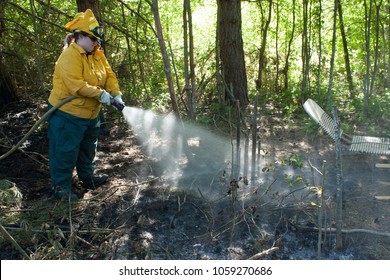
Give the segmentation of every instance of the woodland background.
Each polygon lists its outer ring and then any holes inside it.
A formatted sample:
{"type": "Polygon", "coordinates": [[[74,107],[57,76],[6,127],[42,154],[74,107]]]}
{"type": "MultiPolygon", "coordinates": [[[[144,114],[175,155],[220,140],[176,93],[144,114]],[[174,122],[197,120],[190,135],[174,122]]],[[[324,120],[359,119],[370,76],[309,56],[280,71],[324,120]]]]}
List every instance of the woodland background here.
{"type": "Polygon", "coordinates": [[[89,0],[65,1],[50,0],[10,1],[2,0],[0,4],[0,42],[1,86],[0,107],[17,98],[46,99],[50,91],[54,65],[61,51],[66,31],[63,26],[74,17],[75,13],[90,8],[94,11],[105,30],[104,49],[113,69],[117,73],[127,104],[161,111],[172,110],[180,115],[203,121],[200,109],[207,108],[217,110],[229,103],[239,100],[243,108],[258,95],[262,103],[273,102],[288,115],[301,108],[302,103],[310,96],[324,106],[336,104],[350,113],[356,113],[360,120],[388,118],[387,104],[389,100],[390,75],[390,1],[359,0],[351,1],[270,0],[256,1],[222,0],[214,1],[143,0],[135,1],[114,0],[104,1],[89,0]]]}
{"type": "MultiPolygon", "coordinates": [[[[174,112],[177,117],[204,125],[208,130],[232,136],[233,126],[237,126],[237,144],[241,130],[249,143],[249,129],[252,133],[252,160],[258,143],[258,173],[263,181],[237,190],[249,193],[250,204],[244,195],[239,196],[246,208],[239,206],[234,199],[232,181],[218,181],[216,174],[209,174],[218,158],[214,156],[220,148],[198,149],[202,174],[191,165],[184,167],[191,175],[188,182],[182,180],[183,189],[197,181],[208,187],[207,179],[218,183],[214,189],[222,197],[214,203],[171,187],[165,179],[160,164],[167,165],[163,160],[157,163],[146,157],[134,132],[109,110],[110,136],[99,143],[98,158],[100,171],[110,173],[111,179],[108,185],[93,192],[83,193],[84,199],[72,207],[47,201],[50,190],[45,127],[36,131],[18,152],[0,162],[0,179],[21,191],[13,192],[11,202],[2,197],[2,222],[20,244],[19,254],[6,239],[1,245],[1,258],[69,259],[150,258],[190,259],[242,259],[277,246],[279,251],[266,257],[273,259],[312,259],[326,253],[326,258],[389,259],[388,238],[379,239],[363,236],[348,235],[346,255],[334,256],[332,238],[327,237],[316,256],[312,249],[317,247],[317,234],[312,227],[317,213],[310,188],[311,168],[304,163],[314,155],[314,165],[319,167],[323,158],[329,163],[326,208],[330,213],[334,210],[333,189],[336,185],[333,141],[317,134],[318,128],[303,111],[302,105],[307,98],[313,98],[329,113],[332,105],[338,105],[343,132],[357,131],[366,135],[390,137],[390,117],[390,1],[358,0],[347,1],[303,0],[260,0],[256,1],[222,0],[108,0],[79,0],[75,1],[41,0],[0,1],[0,116],[1,150],[7,152],[47,110],[47,101],[52,85],[52,74],[67,32],[64,27],[79,10],[92,9],[105,31],[103,47],[113,70],[117,73],[126,105],[151,110],[157,113],[174,112]],[[299,197],[291,203],[285,198],[294,198],[297,191],[305,191],[307,201],[299,197]],[[292,169],[292,175],[286,177],[285,169],[292,169]],[[298,221],[306,225],[300,232],[298,221]],[[242,222],[246,227],[235,227],[242,222]]],[[[389,205],[372,200],[374,193],[388,194],[388,172],[371,169],[373,158],[357,155],[346,159],[345,173],[350,176],[344,216],[346,227],[388,231],[389,205]]],[[[334,226],[331,213],[326,226],[334,226]]],[[[241,147],[237,145],[237,159],[241,147]]]]}

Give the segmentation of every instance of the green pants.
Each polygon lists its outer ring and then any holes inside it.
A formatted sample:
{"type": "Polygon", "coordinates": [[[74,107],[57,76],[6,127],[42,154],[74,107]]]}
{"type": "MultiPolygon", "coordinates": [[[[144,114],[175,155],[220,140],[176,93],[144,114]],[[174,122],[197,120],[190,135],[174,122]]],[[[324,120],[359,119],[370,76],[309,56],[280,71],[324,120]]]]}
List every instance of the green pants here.
{"type": "Polygon", "coordinates": [[[76,166],[77,176],[82,179],[90,177],[93,173],[95,168],[95,164],[94,160],[98,142],[98,138],[100,130],[100,118],[90,119],[85,119],[73,116],[59,110],[55,110],[48,118],[49,125],[48,129],[49,145],[49,164],[53,190],[59,187],[65,191],[71,191],[73,171],[76,166]]]}

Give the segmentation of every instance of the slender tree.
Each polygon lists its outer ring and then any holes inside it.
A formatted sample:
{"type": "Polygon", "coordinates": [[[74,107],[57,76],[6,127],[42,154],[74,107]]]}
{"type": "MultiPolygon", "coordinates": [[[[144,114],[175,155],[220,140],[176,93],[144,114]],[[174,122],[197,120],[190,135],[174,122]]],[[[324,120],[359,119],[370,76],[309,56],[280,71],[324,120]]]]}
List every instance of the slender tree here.
{"type": "Polygon", "coordinates": [[[353,98],[355,97],[354,90],[355,92],[354,87],[352,73],[348,48],[347,38],[345,30],[343,15],[342,5],[340,0],[338,7],[339,22],[342,41],[343,45],[344,57],[345,64],[347,77],[349,88],[350,97],[353,98]]]}
{"type": "Polygon", "coordinates": [[[318,62],[317,81],[317,86],[318,94],[320,97],[321,93],[321,83],[322,63],[322,20],[323,22],[322,13],[322,0],[319,0],[318,7],[318,53],[318,62]]]}
{"type": "Polygon", "coordinates": [[[224,105],[225,103],[225,99],[223,79],[223,75],[221,67],[221,60],[220,43],[219,45],[220,39],[220,24],[221,10],[220,5],[217,5],[217,12],[215,40],[215,54],[216,76],[216,84],[218,99],[220,105],[224,105]]]}
{"type": "Polygon", "coordinates": [[[189,118],[195,118],[196,110],[196,91],[195,72],[194,53],[194,49],[192,19],[192,13],[191,9],[190,0],[184,0],[183,10],[183,14],[184,44],[184,63],[185,85],[185,90],[187,94],[188,105],[187,105],[189,113],[189,118]]]}
{"type": "Polygon", "coordinates": [[[373,94],[374,92],[374,85],[376,80],[378,69],[379,46],[379,42],[380,24],[380,13],[382,2],[382,0],[378,1],[380,2],[375,1],[375,9],[376,13],[375,22],[375,38],[374,57],[374,67],[372,75],[371,83],[370,88],[370,93],[373,94]]]}
{"type": "Polygon", "coordinates": [[[309,23],[308,2],[310,0],[303,0],[303,22],[302,43],[301,53],[302,63],[302,78],[301,91],[303,95],[307,90],[309,81],[309,63],[310,59],[309,34],[308,30],[309,26],[308,27],[309,23]]]}
{"type": "Polygon", "coordinates": [[[275,34],[276,32],[275,40],[276,63],[276,70],[275,87],[275,91],[278,92],[279,92],[280,89],[279,84],[279,73],[280,75],[279,66],[279,38],[278,33],[279,35],[280,19],[280,13],[279,9],[280,5],[279,0],[277,0],[275,4],[276,23],[276,27],[275,34]]]}
{"type": "Polygon", "coordinates": [[[287,90],[289,87],[289,73],[290,59],[292,50],[292,46],[295,35],[296,15],[296,0],[292,0],[292,8],[291,6],[292,13],[291,28],[292,28],[287,45],[286,57],[284,66],[282,72],[284,76],[284,82],[283,91],[287,90]]]}
{"type": "Polygon", "coordinates": [[[332,38],[332,49],[330,65],[329,82],[328,86],[327,99],[327,104],[329,107],[330,103],[331,93],[333,86],[334,65],[335,61],[336,49],[336,36],[337,20],[338,2],[339,4],[338,0],[334,0],[333,19],[332,38]]]}
{"type": "Polygon", "coordinates": [[[272,9],[272,0],[268,0],[268,12],[266,17],[264,14],[265,10],[262,4],[263,4],[261,0],[258,3],[261,13],[262,17],[261,38],[261,45],[259,53],[258,78],[257,76],[256,84],[257,90],[261,92],[263,89],[263,82],[264,78],[263,75],[266,68],[266,58],[265,54],[268,35],[269,26],[271,21],[272,9]]]}
{"type": "Polygon", "coordinates": [[[177,118],[180,118],[179,110],[177,104],[176,97],[170,64],[170,60],[168,55],[166,46],[163,34],[162,27],[159,10],[158,0],[152,0],[152,2],[148,1],[149,4],[152,10],[155,22],[155,26],[160,49],[164,64],[164,71],[167,79],[169,92],[171,100],[171,105],[174,112],[177,118]]]}
{"type": "Polygon", "coordinates": [[[365,40],[366,60],[365,62],[366,64],[363,89],[364,93],[364,100],[365,110],[367,114],[368,112],[368,100],[371,94],[369,84],[370,86],[370,79],[371,57],[370,43],[371,39],[371,29],[372,7],[372,0],[369,0],[368,8],[367,6],[367,2],[368,1],[364,0],[365,16],[365,40]]]}
{"type": "Polygon", "coordinates": [[[42,57],[41,42],[41,38],[40,33],[38,29],[37,19],[36,16],[34,4],[34,0],[30,0],[30,6],[33,23],[35,40],[37,48],[37,69],[39,85],[39,91],[43,93],[44,87],[44,80],[42,68],[42,57]]]}

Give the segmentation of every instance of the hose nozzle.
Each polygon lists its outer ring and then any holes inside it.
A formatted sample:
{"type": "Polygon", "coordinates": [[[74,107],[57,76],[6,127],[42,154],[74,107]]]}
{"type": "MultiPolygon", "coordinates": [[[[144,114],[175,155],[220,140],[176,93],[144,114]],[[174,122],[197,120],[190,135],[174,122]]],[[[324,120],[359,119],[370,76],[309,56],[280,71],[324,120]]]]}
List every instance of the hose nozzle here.
{"type": "Polygon", "coordinates": [[[125,105],[119,102],[113,98],[110,99],[110,104],[116,108],[117,110],[122,111],[123,111],[123,110],[125,106],[125,105]]]}

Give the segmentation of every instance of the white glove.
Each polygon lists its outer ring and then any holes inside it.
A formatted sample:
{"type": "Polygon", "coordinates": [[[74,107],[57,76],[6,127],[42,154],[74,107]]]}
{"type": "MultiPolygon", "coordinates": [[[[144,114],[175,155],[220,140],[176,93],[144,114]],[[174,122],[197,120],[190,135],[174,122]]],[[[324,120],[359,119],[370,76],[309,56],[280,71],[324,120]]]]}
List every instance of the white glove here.
{"type": "Polygon", "coordinates": [[[111,95],[104,90],[102,90],[102,92],[99,98],[99,101],[104,104],[109,105],[112,103],[110,101],[111,95]]]}
{"type": "Polygon", "coordinates": [[[116,101],[121,104],[124,105],[125,105],[125,103],[122,99],[122,94],[119,94],[114,97],[115,101],[116,101]]]}

